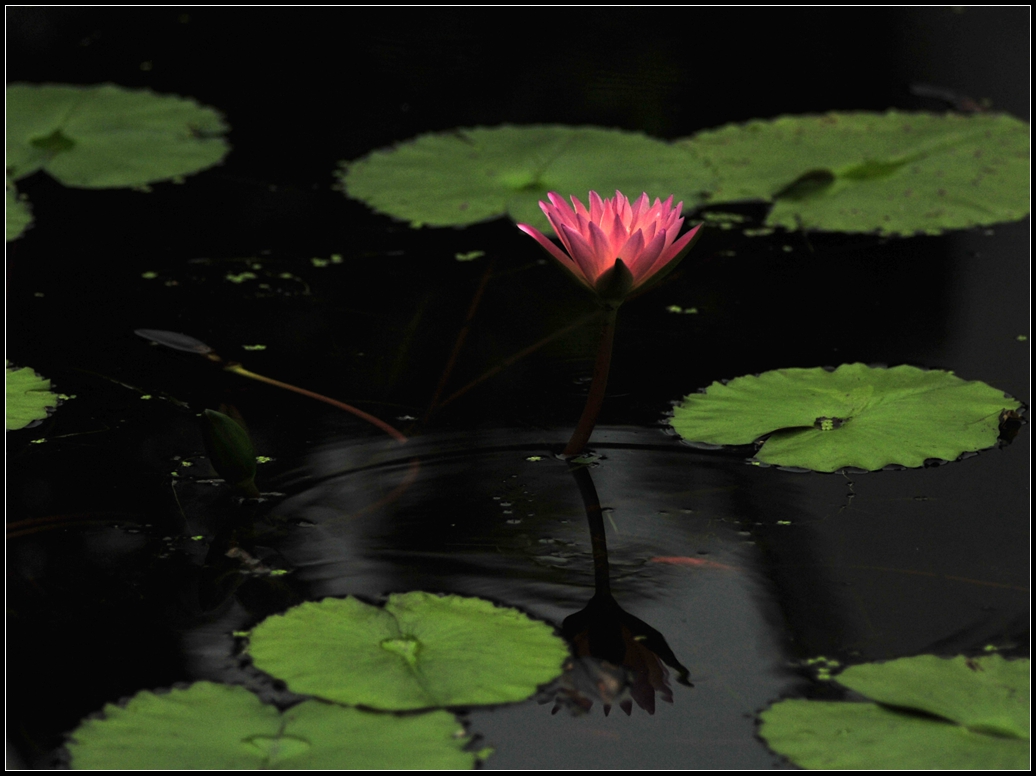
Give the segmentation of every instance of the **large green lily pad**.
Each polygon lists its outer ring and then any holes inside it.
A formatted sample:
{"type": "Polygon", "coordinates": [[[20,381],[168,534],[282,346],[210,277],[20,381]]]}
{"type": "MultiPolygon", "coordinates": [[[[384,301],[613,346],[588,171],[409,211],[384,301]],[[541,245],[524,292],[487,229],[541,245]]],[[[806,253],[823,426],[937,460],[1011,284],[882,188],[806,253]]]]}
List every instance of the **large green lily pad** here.
{"type": "Polygon", "coordinates": [[[505,215],[547,230],[548,223],[537,205],[551,190],[584,198],[591,189],[609,197],[616,189],[633,198],[644,192],[664,200],[670,195],[690,208],[700,203],[702,192],[711,186],[714,176],[694,154],[641,134],[601,128],[536,125],[465,129],[424,135],[343,166],[339,174],[346,192],[378,211],[416,225],[459,226],[505,215]]]}
{"type": "Polygon", "coordinates": [[[33,219],[30,208],[24,196],[19,195],[13,183],[7,178],[6,187],[6,241],[9,242],[21,236],[31,223],[33,219]]]}
{"type": "Polygon", "coordinates": [[[91,188],[131,187],[177,178],[203,170],[219,162],[230,148],[221,136],[228,129],[219,113],[187,98],[155,94],[147,90],[131,90],[112,85],[82,86],[16,84],[7,87],[7,165],[10,176],[16,180],[42,169],[67,186],[91,188]]]}
{"type": "Polygon", "coordinates": [[[312,700],[303,702],[282,713],[243,688],[201,681],[185,689],[176,689],[164,694],[141,691],[123,706],[105,705],[103,719],[87,719],[72,735],[68,747],[74,769],[123,770],[318,769],[333,770],[472,769],[477,756],[463,750],[468,741],[461,724],[450,714],[442,711],[406,716],[371,713],[312,700]]]}
{"type": "Polygon", "coordinates": [[[756,199],[774,202],[766,224],[780,227],[891,234],[936,233],[946,230],[1020,219],[1029,212],[1029,126],[1007,114],[938,114],[889,111],[885,113],[856,112],[782,117],[704,131],[676,143],[711,163],[719,179],[711,198],[712,203],[756,199]]]}
{"type": "Polygon", "coordinates": [[[6,365],[6,430],[16,430],[24,428],[35,421],[46,418],[49,410],[54,409],[58,404],[60,396],[50,391],[50,381],[40,376],[29,367],[17,368],[6,365]]]}
{"type": "Polygon", "coordinates": [[[755,457],[758,462],[830,472],[846,467],[876,470],[888,465],[920,467],[929,459],[954,460],[962,454],[996,445],[1001,414],[1022,404],[983,382],[962,380],[949,372],[902,366],[878,369],[858,363],[842,365],[832,372],[822,368],[777,370],[712,385],[703,393],[689,395],[675,410],[670,422],[676,433],[690,442],[725,445],[745,445],[767,437],[755,457]]]}
{"type": "Polygon", "coordinates": [[[557,677],[569,650],[548,624],[533,620],[518,610],[500,607],[482,599],[415,592],[390,596],[384,608],[369,605],[351,597],[306,603],[263,621],[252,631],[248,650],[259,668],[285,681],[291,690],[339,702],[382,709],[401,710],[515,702],[531,696],[539,686],[557,677]]]}
{"type": "Polygon", "coordinates": [[[836,678],[838,682],[871,698],[877,703],[823,702],[794,699],[780,702],[763,712],[760,734],[773,749],[804,768],[862,769],[1026,769],[1029,764],[1029,660],[1008,661],[998,655],[975,658],[958,657],[948,660],[929,655],[851,667],[836,678]]]}

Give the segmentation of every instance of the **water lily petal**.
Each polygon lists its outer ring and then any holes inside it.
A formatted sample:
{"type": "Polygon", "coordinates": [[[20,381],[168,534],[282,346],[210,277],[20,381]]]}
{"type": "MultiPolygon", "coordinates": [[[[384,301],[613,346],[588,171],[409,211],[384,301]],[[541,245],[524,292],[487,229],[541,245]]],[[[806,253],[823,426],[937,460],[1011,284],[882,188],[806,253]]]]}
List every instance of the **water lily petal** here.
{"type": "Polygon", "coordinates": [[[594,250],[589,242],[579,233],[564,224],[562,228],[567,238],[570,249],[571,258],[575,262],[582,277],[583,282],[592,287],[594,281],[599,274],[596,270],[597,264],[594,250]]]}
{"type": "Polygon", "coordinates": [[[651,276],[665,246],[666,231],[662,228],[647,243],[637,259],[635,267],[631,267],[638,287],[651,276]]]}
{"type": "Polygon", "coordinates": [[[656,197],[653,203],[645,191],[633,203],[617,190],[613,198],[605,199],[591,190],[586,207],[576,196],[570,197],[571,205],[555,192],[548,192],[548,202],[541,202],[540,206],[561,242],[563,250],[537,230],[523,223],[518,226],[533,238],[583,284],[594,290],[605,304],[616,305],[629,293],[650,282],[655,282],[671,270],[700,234],[700,224],[677,240],[684,220],[681,216],[683,203],[674,204],[672,194],[664,202],[656,197]]]}
{"type": "Polygon", "coordinates": [[[633,212],[631,202],[617,191],[616,196],[616,210],[621,220],[623,227],[628,235],[630,224],[633,218],[633,212]]]}
{"type": "Polygon", "coordinates": [[[622,258],[628,266],[636,266],[639,258],[643,251],[645,243],[644,235],[643,231],[639,229],[631,235],[617,253],[617,257],[622,258]]]}
{"type": "Polygon", "coordinates": [[[610,240],[603,230],[595,223],[590,222],[589,229],[590,244],[593,252],[592,259],[594,268],[593,279],[597,278],[604,272],[612,267],[617,256],[614,252],[610,240]]]}
{"type": "Polygon", "coordinates": [[[592,191],[589,193],[590,211],[590,222],[599,223],[604,210],[604,204],[600,196],[596,192],[592,191]]]}
{"type": "Polygon", "coordinates": [[[612,216],[611,223],[605,222],[602,226],[609,238],[610,252],[619,257],[619,249],[625,245],[628,239],[629,234],[620,214],[617,210],[612,216]]]}
{"type": "Polygon", "coordinates": [[[571,255],[571,249],[565,232],[562,227],[567,225],[571,228],[570,224],[560,217],[557,210],[545,211],[545,213],[555,233],[559,238],[568,254],[571,255]]]}
{"type": "Polygon", "coordinates": [[[525,224],[517,224],[518,228],[535,239],[537,242],[555,258],[564,265],[573,265],[572,259],[562,251],[550,240],[543,234],[533,227],[525,224]]]}
{"type": "MultiPolygon", "coordinates": [[[[540,206],[544,213],[551,221],[552,225],[564,223],[574,225],[577,219],[576,213],[572,209],[560,196],[552,192],[547,195],[551,201],[552,205],[540,202],[540,206]]],[[[554,231],[557,232],[556,226],[554,231]]]]}
{"type": "Polygon", "coordinates": [[[631,230],[637,229],[640,225],[645,213],[650,212],[650,199],[645,191],[631,207],[631,215],[630,220],[627,224],[627,228],[631,230]]]}
{"type": "Polygon", "coordinates": [[[661,280],[670,272],[675,269],[700,235],[703,224],[699,224],[677,241],[660,258],[640,279],[637,287],[640,288],[653,285],[661,280]]]}

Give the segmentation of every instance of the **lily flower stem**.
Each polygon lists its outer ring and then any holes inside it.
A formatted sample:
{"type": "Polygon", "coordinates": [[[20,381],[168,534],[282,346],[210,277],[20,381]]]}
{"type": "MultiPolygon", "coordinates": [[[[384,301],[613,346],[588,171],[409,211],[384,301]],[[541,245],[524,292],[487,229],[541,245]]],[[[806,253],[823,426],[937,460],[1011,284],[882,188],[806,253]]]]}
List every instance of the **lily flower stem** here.
{"type": "Polygon", "coordinates": [[[535,352],[552,341],[590,322],[599,313],[593,312],[554,332],[530,346],[508,357],[440,402],[437,409],[441,409],[454,401],[484,381],[490,379],[515,363],[535,352]]]}
{"type": "Polygon", "coordinates": [[[572,457],[581,453],[589,440],[603,404],[610,369],[618,307],[609,305],[604,312],[604,320],[592,379],[587,402],[576,428],[569,442],[562,452],[562,457],[572,457]]]}
{"type": "Polygon", "coordinates": [[[471,327],[484,292],[494,272],[495,262],[490,261],[483,274],[470,304],[466,318],[456,338],[453,349],[428,407],[422,420],[426,420],[439,406],[439,400],[452,373],[471,327]]]}
{"type": "Polygon", "coordinates": [[[350,405],[320,394],[246,370],[239,364],[230,363],[225,366],[226,370],[247,378],[262,382],[300,394],[325,403],[350,413],[363,420],[375,426],[401,444],[407,443],[407,437],[393,427],[378,418],[350,405]]]}
{"type": "Polygon", "coordinates": [[[569,469],[575,480],[581,496],[587,516],[590,534],[595,581],[595,596],[610,595],[610,572],[602,506],[588,467],[569,462],[569,469]]]}

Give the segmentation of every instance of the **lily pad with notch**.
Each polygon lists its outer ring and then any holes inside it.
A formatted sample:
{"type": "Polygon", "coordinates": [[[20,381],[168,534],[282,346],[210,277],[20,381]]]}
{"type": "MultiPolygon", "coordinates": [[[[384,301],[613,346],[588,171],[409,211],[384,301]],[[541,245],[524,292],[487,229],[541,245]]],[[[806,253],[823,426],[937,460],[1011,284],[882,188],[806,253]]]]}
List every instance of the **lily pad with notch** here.
{"type": "Polygon", "coordinates": [[[282,712],[242,687],[203,682],[164,693],[140,692],[123,705],[107,704],[102,717],[86,719],[72,734],[68,745],[73,769],[135,770],[302,769],[336,770],[341,769],[470,769],[476,764],[476,755],[464,750],[470,739],[454,716],[442,711],[406,716],[372,713],[314,700],[305,701],[282,712]]]}
{"type": "Polygon", "coordinates": [[[903,366],[881,368],[858,364],[844,364],[835,369],[783,369],[712,384],[702,393],[689,395],[676,408],[670,421],[675,432],[690,443],[744,445],[763,440],[754,460],[768,464],[830,472],[849,467],[875,471],[889,465],[920,467],[931,459],[954,460],[963,454],[995,446],[1003,413],[1020,409],[1021,403],[983,382],[962,380],[950,372],[903,366]]]}
{"type": "Polygon", "coordinates": [[[833,769],[1027,769],[1029,764],[1029,660],[1007,660],[996,654],[972,658],[961,656],[950,659],[927,655],[849,667],[834,680],[875,702],[838,702],[791,699],[778,702],[761,714],[760,735],[771,748],[801,767],[833,769]]]}
{"type": "Polygon", "coordinates": [[[689,209],[699,204],[715,176],[695,154],[642,134],[602,128],[553,125],[504,126],[490,128],[482,127],[423,135],[394,147],[376,151],[357,161],[343,164],[339,174],[345,192],[379,212],[417,225],[463,226],[506,215],[545,230],[550,226],[537,204],[550,191],[583,197],[591,190],[609,193],[618,189],[634,197],[643,192],[663,199],[671,194],[689,209]]]}
{"type": "Polygon", "coordinates": [[[968,115],[890,112],[850,112],[780,117],[706,130],[676,143],[714,166],[718,180],[710,201],[714,203],[762,199],[774,203],[766,221],[767,226],[902,235],[943,231],[1021,219],[1029,212],[1029,125],[1007,114],[985,113],[968,115]]]}
{"type": "Polygon", "coordinates": [[[199,172],[218,163],[230,149],[222,135],[229,129],[219,113],[188,98],[156,94],[148,90],[131,90],[108,84],[93,86],[14,84],[7,87],[7,169],[12,179],[20,179],[42,169],[66,186],[86,188],[138,187],[199,172]]]}
{"type": "Polygon", "coordinates": [[[285,681],[293,692],[313,695],[337,702],[390,710],[406,710],[518,702],[532,695],[537,688],[558,676],[569,651],[550,626],[513,609],[501,607],[481,599],[413,592],[391,595],[383,608],[370,605],[352,597],[308,602],[261,622],[251,633],[248,649],[257,667],[285,681]]]}

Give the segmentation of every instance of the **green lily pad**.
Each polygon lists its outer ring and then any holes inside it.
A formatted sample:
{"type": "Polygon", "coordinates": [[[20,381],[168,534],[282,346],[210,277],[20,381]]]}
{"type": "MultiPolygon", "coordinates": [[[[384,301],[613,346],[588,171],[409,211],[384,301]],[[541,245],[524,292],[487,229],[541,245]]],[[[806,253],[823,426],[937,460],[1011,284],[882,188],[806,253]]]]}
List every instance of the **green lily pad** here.
{"type": "Polygon", "coordinates": [[[531,696],[539,686],[558,676],[569,650],[548,624],[539,622],[514,609],[500,607],[482,599],[415,592],[390,596],[384,608],[369,605],[351,597],[306,603],[263,621],[252,632],[248,650],[259,668],[285,681],[292,691],[344,703],[382,709],[399,710],[516,702],[531,696]]]}
{"type": "Polygon", "coordinates": [[[842,365],[832,372],[822,368],[777,370],[711,385],[705,392],[688,396],[675,410],[670,424],[682,438],[696,444],[745,445],[769,435],[754,457],[758,462],[830,472],[846,467],[875,470],[891,464],[919,468],[929,459],[954,460],[962,454],[996,445],[1001,412],[1021,408],[1020,402],[979,381],[964,381],[948,372],[905,366],[874,368],[858,363],[842,365]]]}
{"type": "Polygon", "coordinates": [[[997,654],[975,658],[957,657],[948,659],[925,655],[882,663],[857,665],[848,668],[836,678],[839,683],[884,705],[916,709],[953,721],[970,729],[992,735],[1029,739],[1029,660],[1008,660],[997,654]]]}
{"type": "Polygon", "coordinates": [[[25,367],[17,369],[7,365],[6,370],[6,430],[15,430],[24,428],[34,421],[45,419],[49,411],[57,407],[60,396],[50,391],[50,381],[36,374],[31,368],[25,367]]]}
{"type": "Polygon", "coordinates": [[[123,706],[105,705],[103,719],[87,719],[75,730],[68,745],[73,769],[123,770],[305,769],[471,769],[477,757],[463,749],[469,741],[461,725],[452,714],[442,711],[406,716],[371,713],[312,700],[303,702],[282,713],[243,688],[199,681],[188,688],[158,694],[146,691],[138,693],[123,706]]]}
{"type": "Polygon", "coordinates": [[[632,198],[644,192],[664,200],[671,194],[688,209],[696,206],[715,177],[694,154],[641,134],[593,127],[537,125],[465,129],[424,135],[392,148],[376,151],[360,160],[344,165],[338,174],[348,195],[363,201],[377,211],[418,225],[461,226],[505,215],[545,230],[549,224],[537,205],[551,190],[584,198],[591,189],[608,196],[618,189],[632,198]]]}
{"type": "Polygon", "coordinates": [[[219,113],[186,98],[155,94],[147,90],[130,90],[111,85],[85,86],[14,84],[7,88],[7,164],[10,177],[18,180],[42,168],[66,186],[90,188],[134,187],[192,174],[218,163],[230,149],[221,135],[228,129],[219,113]]]}
{"type": "Polygon", "coordinates": [[[1029,212],[1029,126],[1007,114],[936,114],[891,112],[883,113],[856,112],[782,117],[704,131],[676,143],[712,164],[720,181],[712,193],[712,203],[757,199],[775,202],[767,220],[768,226],[902,235],[928,233],[1021,219],[1029,212]]]}
{"type": "Polygon", "coordinates": [[[836,678],[839,683],[868,696],[879,703],[825,702],[794,699],[778,702],[762,714],[760,734],[773,749],[804,768],[863,769],[1024,769],[1029,767],[1029,660],[1007,661],[997,654],[985,657],[946,659],[924,656],[851,667],[836,678]]]}
{"type": "Polygon", "coordinates": [[[12,182],[8,178],[6,186],[6,241],[9,242],[21,236],[33,221],[31,210],[24,196],[20,196],[12,182]]]}

